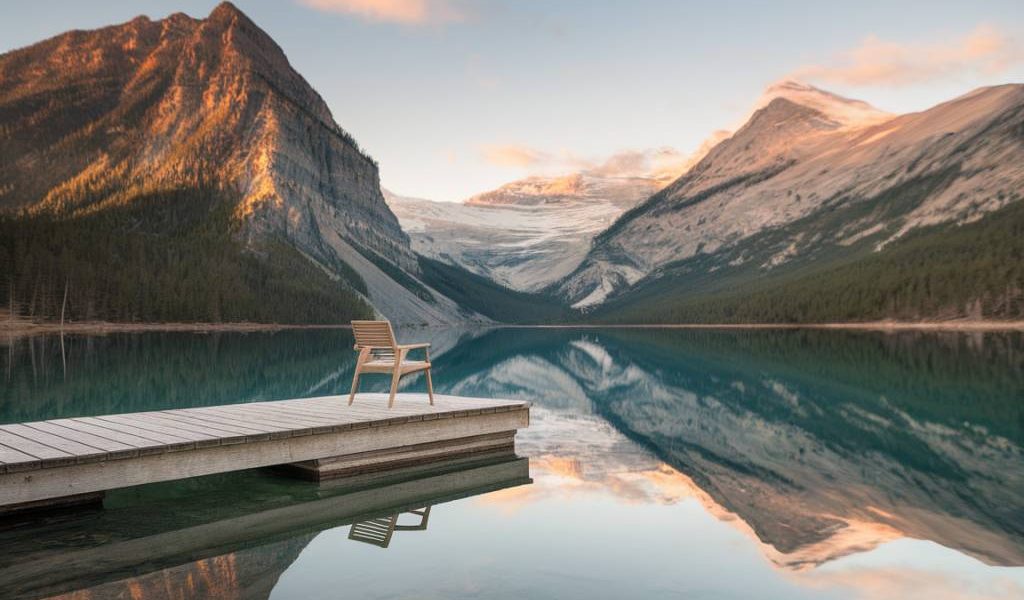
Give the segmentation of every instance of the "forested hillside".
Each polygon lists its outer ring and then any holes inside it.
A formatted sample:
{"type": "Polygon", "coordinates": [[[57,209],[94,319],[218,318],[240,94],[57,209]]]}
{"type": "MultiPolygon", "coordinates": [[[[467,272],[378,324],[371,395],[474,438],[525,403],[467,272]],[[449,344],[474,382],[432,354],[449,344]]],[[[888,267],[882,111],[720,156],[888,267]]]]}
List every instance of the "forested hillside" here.
{"type": "Polygon", "coordinates": [[[489,279],[470,272],[463,268],[420,256],[419,260],[424,279],[428,284],[466,308],[499,322],[536,324],[565,322],[574,318],[571,310],[554,297],[545,294],[521,292],[503,286],[489,279]]]}
{"type": "Polygon", "coordinates": [[[917,230],[876,253],[868,245],[829,257],[821,256],[755,276],[747,269],[736,269],[731,275],[714,277],[706,256],[672,266],[665,274],[589,315],[599,321],[639,323],[693,322],[698,323],[807,323],[865,321],[885,319],[908,320],[965,318],[1024,319],[1024,203],[1017,202],[977,222],[964,225],[945,224],[917,230]]]}
{"type": "Polygon", "coordinates": [[[218,191],[188,190],[148,195],[118,207],[68,220],[47,213],[0,216],[0,270],[9,276],[0,278],[0,295],[19,314],[42,320],[170,321],[234,321],[245,320],[286,323],[337,323],[374,314],[357,292],[365,292],[365,285],[356,273],[348,269],[347,279],[334,280],[288,244],[268,237],[249,249],[236,239],[238,225],[231,220],[231,205],[218,191]]]}

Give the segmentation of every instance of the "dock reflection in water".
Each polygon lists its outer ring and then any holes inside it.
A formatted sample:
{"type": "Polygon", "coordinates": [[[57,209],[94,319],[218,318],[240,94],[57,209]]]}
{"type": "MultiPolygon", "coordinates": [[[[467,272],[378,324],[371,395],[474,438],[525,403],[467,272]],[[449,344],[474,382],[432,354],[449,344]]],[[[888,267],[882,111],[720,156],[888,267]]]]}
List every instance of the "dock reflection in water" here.
{"type": "Polygon", "coordinates": [[[323,483],[298,483],[263,472],[252,471],[142,487],[110,493],[104,510],[7,519],[0,530],[0,586],[4,598],[39,598],[63,593],[66,598],[114,598],[143,592],[142,597],[215,597],[266,598],[279,577],[319,532],[350,524],[360,539],[386,548],[394,531],[425,531],[431,506],[530,483],[528,459],[502,455],[470,458],[323,483]],[[411,513],[420,520],[414,525],[398,524],[398,515],[411,513]],[[386,527],[369,526],[385,521],[386,527]],[[168,587],[181,589],[170,595],[168,587]]]}

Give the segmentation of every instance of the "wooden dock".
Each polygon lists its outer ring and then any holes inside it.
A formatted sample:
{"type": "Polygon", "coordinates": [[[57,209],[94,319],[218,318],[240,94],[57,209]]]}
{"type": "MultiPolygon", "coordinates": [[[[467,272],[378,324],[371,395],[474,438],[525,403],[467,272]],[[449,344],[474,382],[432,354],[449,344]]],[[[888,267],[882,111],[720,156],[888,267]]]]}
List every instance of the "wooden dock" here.
{"type": "Polygon", "coordinates": [[[433,407],[424,394],[400,394],[393,408],[387,408],[387,394],[359,394],[351,407],[344,396],[336,396],[64,419],[0,425],[0,513],[98,500],[108,490],[144,484],[261,467],[287,465],[294,473],[317,480],[346,476],[513,448],[515,432],[529,424],[529,404],[525,402],[436,395],[433,407]]]}

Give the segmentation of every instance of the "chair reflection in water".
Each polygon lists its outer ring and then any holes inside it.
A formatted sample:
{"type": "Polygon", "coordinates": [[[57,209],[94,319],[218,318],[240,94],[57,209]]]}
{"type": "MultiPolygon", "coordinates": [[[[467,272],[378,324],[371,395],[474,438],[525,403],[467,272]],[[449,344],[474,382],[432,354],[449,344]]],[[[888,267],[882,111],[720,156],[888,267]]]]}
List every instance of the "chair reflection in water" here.
{"type": "Polygon", "coordinates": [[[431,506],[420,509],[408,511],[408,513],[398,513],[388,516],[384,516],[353,523],[350,528],[349,539],[374,545],[383,548],[387,548],[395,531],[422,531],[427,529],[428,522],[431,506]],[[412,514],[420,517],[419,523],[414,525],[399,525],[398,520],[401,514],[412,514]]]}

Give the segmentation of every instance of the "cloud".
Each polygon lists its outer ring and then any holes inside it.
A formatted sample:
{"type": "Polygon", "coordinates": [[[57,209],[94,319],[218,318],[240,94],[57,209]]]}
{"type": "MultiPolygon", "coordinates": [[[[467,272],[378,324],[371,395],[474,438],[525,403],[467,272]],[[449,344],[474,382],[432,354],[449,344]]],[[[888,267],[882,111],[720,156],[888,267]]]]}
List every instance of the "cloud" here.
{"type": "Polygon", "coordinates": [[[838,56],[831,64],[806,66],[796,71],[796,77],[847,85],[864,86],[878,85],[901,86],[966,75],[996,75],[1024,62],[1024,44],[993,25],[980,25],[966,35],[940,43],[900,43],[883,40],[873,35],[868,37],[858,46],[838,56]]]}
{"type": "Polygon", "coordinates": [[[650,178],[665,184],[674,180],[698,163],[712,148],[731,134],[727,131],[719,130],[714,132],[692,153],[683,153],[670,147],[641,150],[627,150],[614,154],[602,163],[596,165],[589,169],[591,173],[609,177],[631,177],[650,178]]]}
{"type": "Polygon", "coordinates": [[[673,148],[666,147],[638,150],[623,150],[603,158],[586,158],[565,150],[558,153],[553,153],[522,145],[490,145],[482,147],[482,156],[487,163],[496,166],[524,169],[533,174],[549,176],[577,172],[607,178],[650,178],[665,184],[674,180],[702,159],[713,146],[729,135],[729,131],[715,131],[694,153],[684,154],[673,148]]]}
{"type": "Polygon", "coordinates": [[[590,168],[590,173],[606,177],[629,177],[652,178],[658,180],[671,181],[684,172],[691,163],[688,156],[670,147],[663,147],[654,149],[642,150],[629,150],[621,151],[609,157],[605,161],[590,168]]]}
{"type": "Polygon", "coordinates": [[[482,148],[483,159],[493,165],[498,166],[522,168],[531,168],[543,166],[550,164],[554,157],[548,153],[522,145],[508,144],[510,145],[487,145],[482,148]]]}
{"type": "Polygon", "coordinates": [[[322,11],[353,15],[370,21],[398,23],[408,25],[421,25],[463,21],[466,15],[450,0],[298,0],[303,4],[311,8],[322,11]]]}

